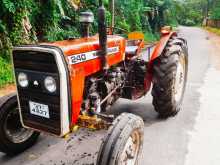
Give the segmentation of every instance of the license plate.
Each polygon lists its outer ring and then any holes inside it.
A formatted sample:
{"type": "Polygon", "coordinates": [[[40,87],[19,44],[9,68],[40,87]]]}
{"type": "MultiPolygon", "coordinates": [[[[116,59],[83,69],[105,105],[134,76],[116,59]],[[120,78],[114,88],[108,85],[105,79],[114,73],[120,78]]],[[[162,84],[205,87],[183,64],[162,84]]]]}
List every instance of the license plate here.
{"type": "Polygon", "coordinates": [[[46,118],[50,118],[49,112],[49,108],[48,105],[38,103],[31,101],[29,101],[30,113],[34,115],[40,116],[46,118]]]}

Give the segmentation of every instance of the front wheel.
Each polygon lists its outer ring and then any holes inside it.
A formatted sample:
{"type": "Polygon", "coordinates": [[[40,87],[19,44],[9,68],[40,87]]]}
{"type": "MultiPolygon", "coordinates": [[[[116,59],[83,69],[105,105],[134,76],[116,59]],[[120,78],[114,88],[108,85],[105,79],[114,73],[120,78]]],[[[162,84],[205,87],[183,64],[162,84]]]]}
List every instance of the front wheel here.
{"type": "Polygon", "coordinates": [[[153,104],[155,108],[161,117],[165,118],[176,115],[180,111],[183,99],[185,89],[187,80],[188,64],[188,52],[187,45],[184,39],[176,38],[171,38],[163,53],[159,58],[154,61],[153,68],[153,90],[152,88],[153,104]]]}
{"type": "Polygon", "coordinates": [[[0,152],[7,153],[5,154],[12,155],[17,154],[25,150],[33,145],[37,140],[40,133],[22,127],[22,125],[20,121],[17,98],[16,94],[11,94],[13,95],[6,96],[1,98],[0,101],[0,152]]]}
{"type": "Polygon", "coordinates": [[[137,165],[138,163],[139,156],[140,156],[143,144],[144,132],[144,125],[143,120],[139,117],[135,115],[127,113],[125,113],[117,117],[108,131],[108,132],[102,144],[99,152],[97,161],[97,165],[137,165]]]}

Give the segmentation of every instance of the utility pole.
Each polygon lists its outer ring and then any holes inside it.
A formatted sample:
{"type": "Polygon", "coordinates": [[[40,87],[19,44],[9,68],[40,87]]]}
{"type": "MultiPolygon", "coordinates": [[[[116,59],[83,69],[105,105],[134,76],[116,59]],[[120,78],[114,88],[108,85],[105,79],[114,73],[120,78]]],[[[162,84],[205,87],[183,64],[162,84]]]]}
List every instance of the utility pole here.
{"type": "Polygon", "coordinates": [[[110,3],[110,7],[109,7],[111,14],[112,19],[111,20],[110,30],[112,33],[114,28],[115,24],[114,26],[115,22],[115,0],[111,0],[109,1],[110,3]]]}
{"type": "Polygon", "coordinates": [[[205,15],[206,19],[205,17],[206,23],[206,27],[208,24],[208,20],[209,14],[210,0],[207,0],[206,13],[206,17],[205,15]]]}
{"type": "Polygon", "coordinates": [[[211,0],[207,0],[207,7],[206,14],[206,18],[208,18],[209,13],[210,1],[211,0]]]}

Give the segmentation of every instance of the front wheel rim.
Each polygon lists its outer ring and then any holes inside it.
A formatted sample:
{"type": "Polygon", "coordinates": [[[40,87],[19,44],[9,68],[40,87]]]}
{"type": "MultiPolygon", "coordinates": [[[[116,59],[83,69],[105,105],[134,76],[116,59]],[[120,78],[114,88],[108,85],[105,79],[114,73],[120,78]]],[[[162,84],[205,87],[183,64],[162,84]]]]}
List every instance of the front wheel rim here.
{"type": "Polygon", "coordinates": [[[23,127],[22,126],[20,120],[18,109],[16,106],[15,108],[10,111],[7,115],[4,124],[4,130],[5,134],[8,139],[9,140],[14,143],[19,144],[17,143],[22,143],[26,141],[31,137],[34,132],[34,131],[27,129],[23,127]]]}
{"type": "Polygon", "coordinates": [[[181,101],[182,96],[185,84],[185,73],[186,75],[185,68],[185,56],[186,55],[182,54],[180,59],[177,65],[176,76],[175,74],[174,82],[175,80],[174,86],[174,90],[173,88],[175,101],[177,103],[181,101]]]}
{"type": "Polygon", "coordinates": [[[138,131],[139,130],[135,130],[129,137],[121,154],[120,158],[119,165],[135,165],[137,161],[139,153],[141,141],[141,137],[138,131]]]}

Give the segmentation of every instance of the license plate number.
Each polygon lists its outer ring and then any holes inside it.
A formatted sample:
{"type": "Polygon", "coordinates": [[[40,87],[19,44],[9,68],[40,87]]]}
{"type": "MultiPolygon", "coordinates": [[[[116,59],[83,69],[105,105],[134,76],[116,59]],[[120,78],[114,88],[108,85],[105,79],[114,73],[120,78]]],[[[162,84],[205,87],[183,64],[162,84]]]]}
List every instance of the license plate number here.
{"type": "Polygon", "coordinates": [[[31,101],[29,101],[30,113],[34,115],[40,116],[46,118],[50,118],[49,112],[49,108],[48,105],[38,103],[31,101]]]}

